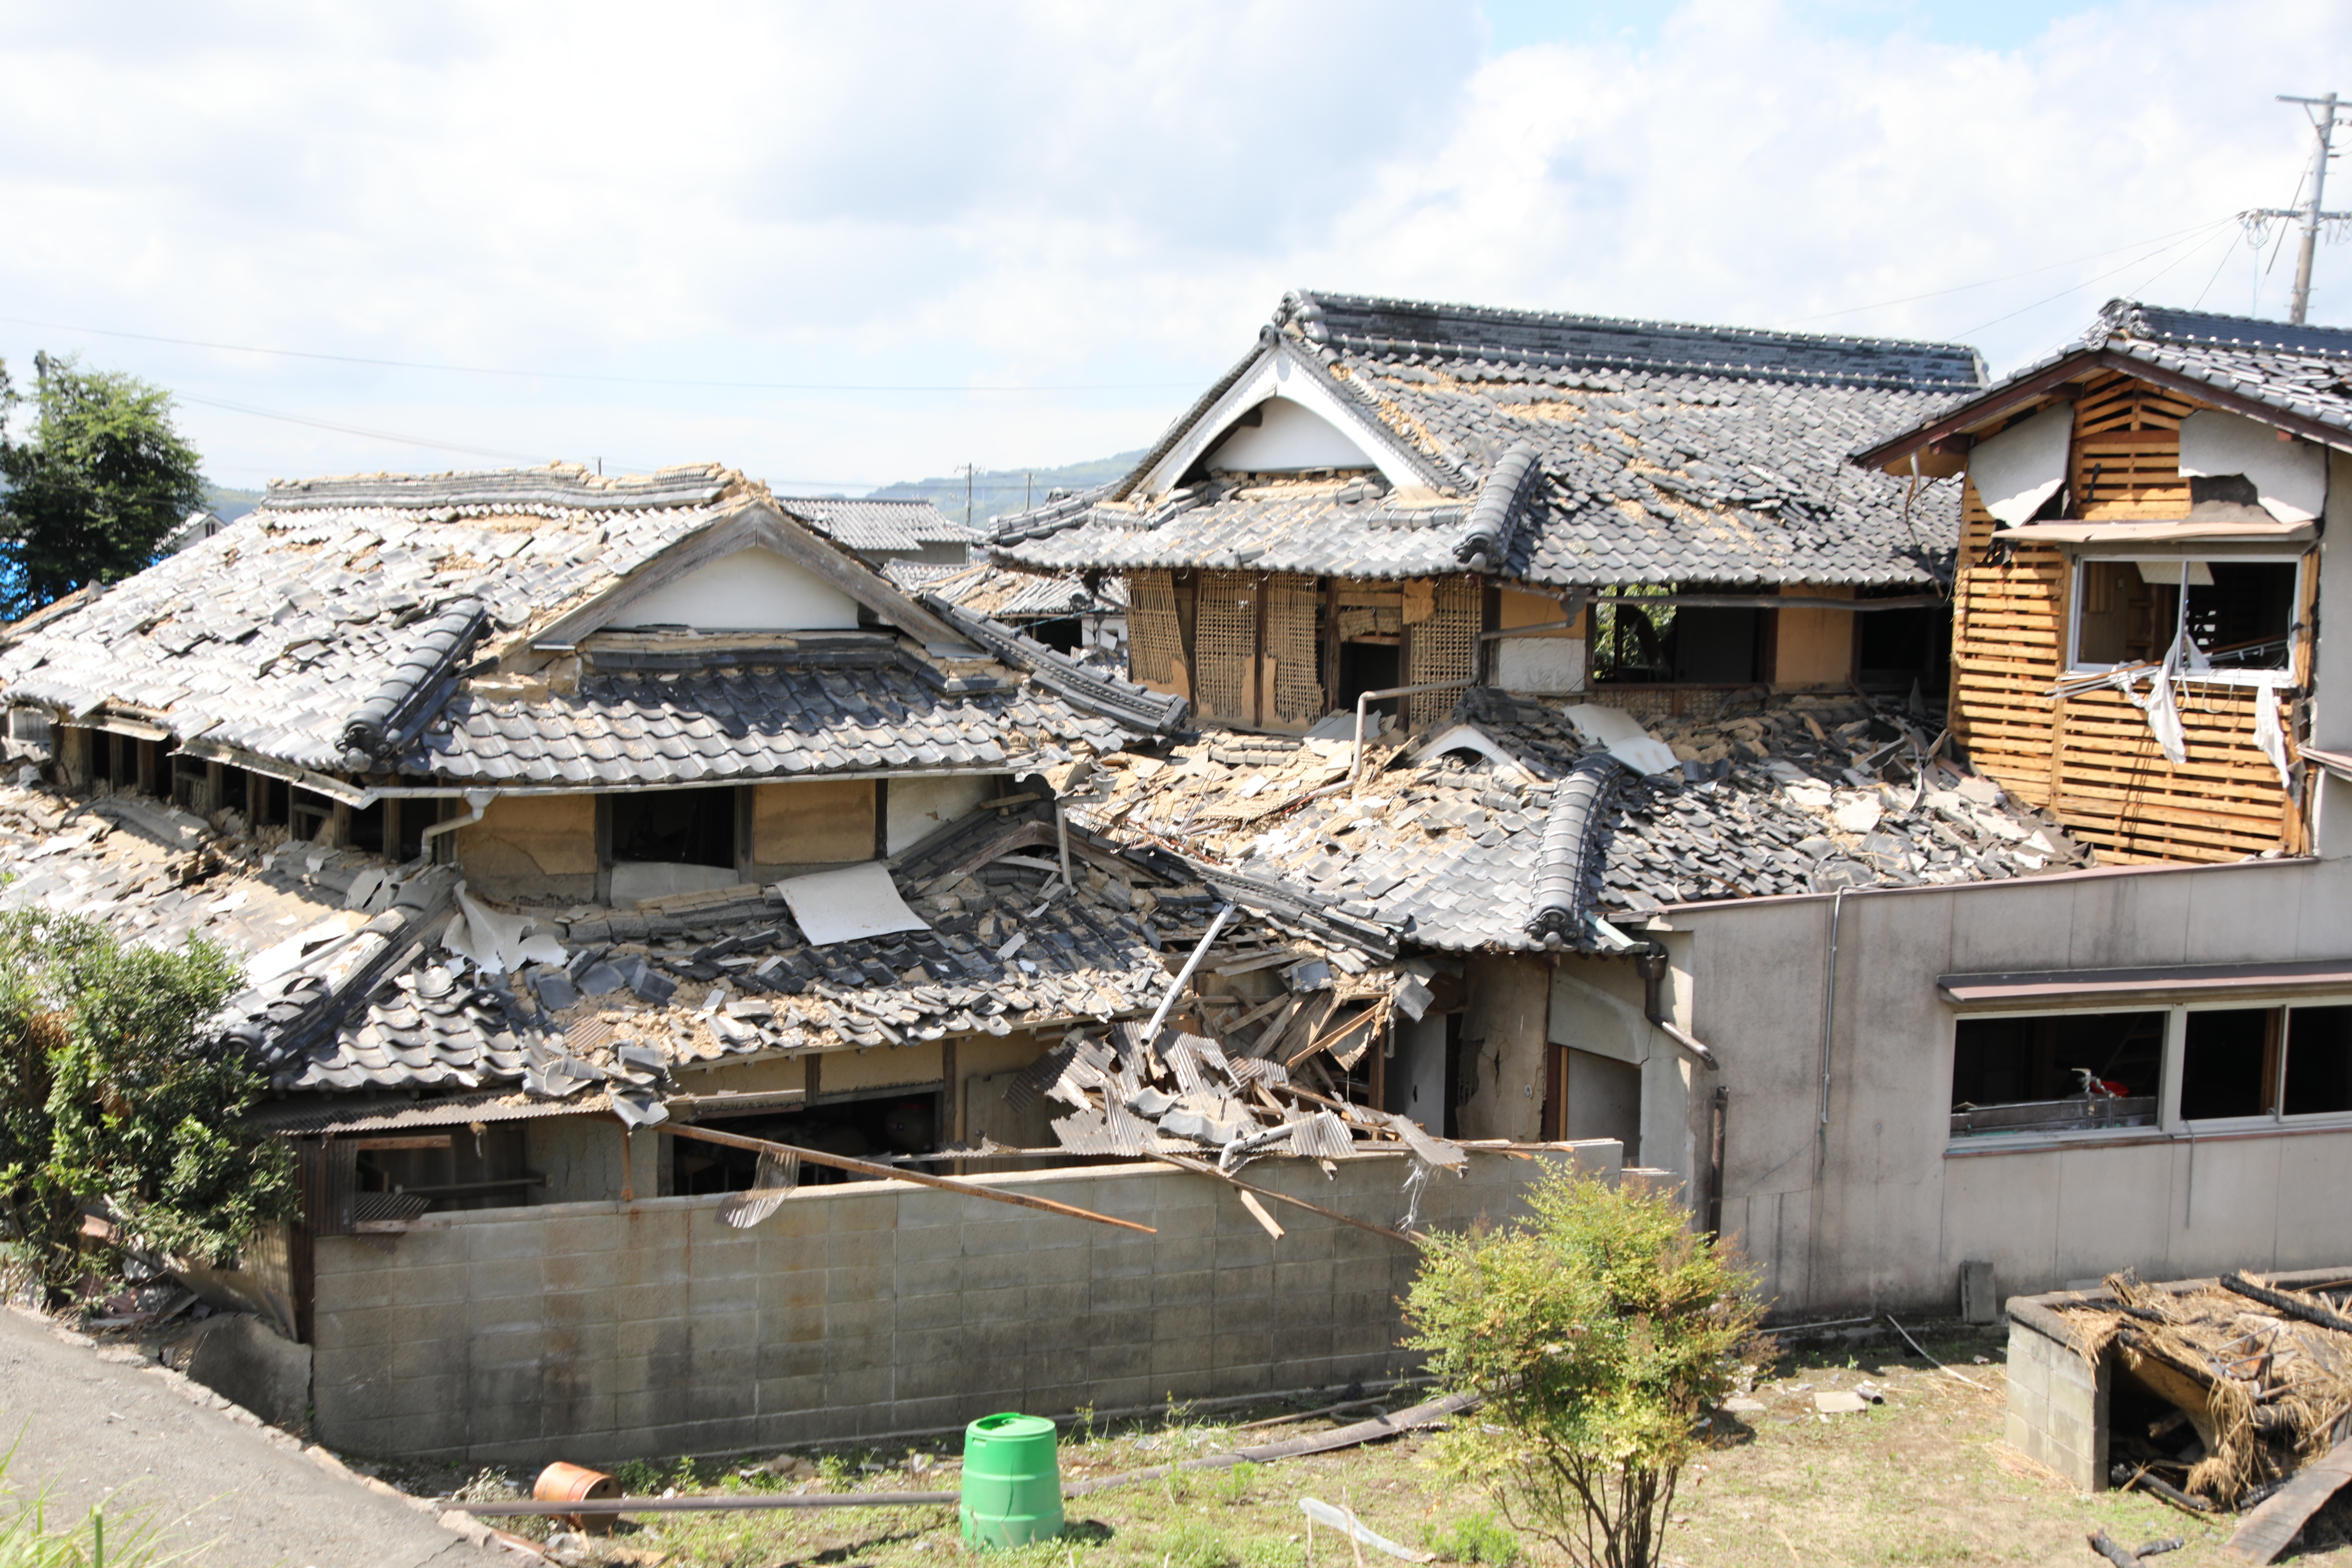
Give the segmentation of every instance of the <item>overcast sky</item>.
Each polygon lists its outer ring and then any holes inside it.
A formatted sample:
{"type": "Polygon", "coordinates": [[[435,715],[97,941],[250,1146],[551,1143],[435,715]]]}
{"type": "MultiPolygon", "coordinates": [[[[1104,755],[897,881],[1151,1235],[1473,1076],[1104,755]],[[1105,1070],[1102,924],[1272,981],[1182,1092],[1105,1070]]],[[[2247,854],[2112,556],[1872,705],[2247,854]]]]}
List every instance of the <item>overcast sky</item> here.
{"type": "MultiPolygon", "coordinates": [[[[2314,0],[2056,7],[1976,0],[1545,4],[1531,0],[1184,0],[1184,4],[671,5],[99,5],[16,0],[0,26],[0,355],[22,387],[39,347],[165,384],[216,480],[602,458],[608,471],[717,458],[784,488],[861,488],[954,468],[1057,464],[1143,445],[1235,357],[1287,287],[1973,342],[2000,371],[2074,337],[2111,294],[2284,318],[2294,257],[2250,250],[2231,215],[2295,200],[2313,138],[2302,112],[2273,96],[2352,88],[2315,73],[2352,57],[2352,8],[2314,0]]],[[[2352,256],[2323,243],[2313,318],[2352,322],[2352,256]]],[[[2329,205],[2352,206],[2350,170],[2329,205]]]]}

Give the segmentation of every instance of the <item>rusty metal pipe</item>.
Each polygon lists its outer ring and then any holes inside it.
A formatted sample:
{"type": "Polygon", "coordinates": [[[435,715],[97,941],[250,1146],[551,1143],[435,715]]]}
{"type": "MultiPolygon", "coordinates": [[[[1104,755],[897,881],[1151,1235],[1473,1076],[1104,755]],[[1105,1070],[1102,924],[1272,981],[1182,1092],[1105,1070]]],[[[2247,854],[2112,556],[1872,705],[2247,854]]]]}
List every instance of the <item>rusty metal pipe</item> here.
{"type": "Polygon", "coordinates": [[[1664,1012],[1662,985],[1669,964],[1665,952],[1653,943],[1634,956],[1635,969],[1644,982],[1643,1017],[1711,1071],[1720,1070],[1720,1062],[1710,1048],[1671,1021],[1664,1012]]]}

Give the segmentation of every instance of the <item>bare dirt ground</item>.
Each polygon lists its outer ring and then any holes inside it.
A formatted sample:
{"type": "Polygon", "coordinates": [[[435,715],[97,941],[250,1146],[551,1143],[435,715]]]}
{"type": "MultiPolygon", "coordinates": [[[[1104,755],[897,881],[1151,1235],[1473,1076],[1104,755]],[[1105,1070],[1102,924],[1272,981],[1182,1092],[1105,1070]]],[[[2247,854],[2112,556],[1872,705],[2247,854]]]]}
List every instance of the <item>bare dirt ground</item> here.
{"type": "MultiPolygon", "coordinates": [[[[1976,1563],[2101,1565],[2084,1538],[2101,1527],[2127,1547],[2180,1535],[2182,1549],[2152,1561],[2169,1568],[2220,1564],[2231,1523],[2206,1524],[2143,1494],[2082,1494],[2000,1444],[2005,1393],[2000,1336],[1956,1330],[1925,1342],[1973,1388],[1885,1340],[1798,1347],[1759,1373],[1756,1412],[1718,1416],[1716,1447],[1685,1475],[1666,1542],[1667,1561],[1691,1568],[1916,1568],[1976,1563]],[[1812,1395],[1867,1382],[1884,1392],[1884,1402],[1856,1415],[1822,1416],[1812,1395]]],[[[1418,1436],[1347,1452],[1139,1484],[1072,1500],[1070,1533],[1053,1546],[988,1554],[988,1563],[1113,1568],[1283,1568],[1308,1563],[1302,1496],[1351,1506],[1371,1529],[1448,1561],[1500,1561],[1510,1535],[1486,1496],[1451,1483],[1433,1464],[1430,1438],[1418,1436]]],[[[908,1568],[966,1558],[951,1508],[674,1516],[627,1526],[579,1558],[693,1568],[781,1568],[819,1564],[908,1568]]],[[[908,1449],[806,1451],[769,1470],[770,1455],[628,1468],[630,1492],[954,1489],[956,1443],[908,1449]]],[[[1164,1419],[1065,1434],[1064,1479],[1107,1476],[1359,1419],[1360,1411],[1235,1434],[1231,1424],[1283,1414],[1275,1405],[1202,1419],[1179,1408],[1164,1419]]],[[[2285,1561],[2352,1566],[2352,1505],[2340,1499],[2285,1561]]],[[[1314,1562],[1351,1566],[1348,1543],[1319,1531],[1314,1562]]],[[[1549,1546],[1517,1534],[1521,1563],[1558,1561],[1549,1546]]],[[[406,1484],[448,1486],[452,1478],[417,1476],[406,1484]]]]}

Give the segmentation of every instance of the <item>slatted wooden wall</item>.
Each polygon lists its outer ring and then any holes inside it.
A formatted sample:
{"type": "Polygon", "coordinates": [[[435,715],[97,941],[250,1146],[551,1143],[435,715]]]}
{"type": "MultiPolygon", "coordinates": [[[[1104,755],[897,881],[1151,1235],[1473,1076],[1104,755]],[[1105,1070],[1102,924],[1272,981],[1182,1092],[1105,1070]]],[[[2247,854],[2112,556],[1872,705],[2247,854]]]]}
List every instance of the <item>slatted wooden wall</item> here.
{"type": "Polygon", "coordinates": [[[1256,673],[1259,581],[1253,574],[1206,571],[1200,575],[1194,634],[1194,704],[1201,717],[1244,724],[1255,723],[1253,697],[1256,673]]]}
{"type": "MultiPolygon", "coordinates": [[[[1483,590],[1479,578],[1464,575],[1404,584],[1404,620],[1409,629],[1407,684],[1416,685],[1465,679],[1473,675],[1475,643],[1483,610],[1483,590]]],[[[1446,720],[1461,698],[1459,690],[1419,694],[1405,699],[1407,728],[1418,731],[1446,720]]]]}
{"type": "Polygon", "coordinates": [[[1178,677],[1178,668],[1182,658],[1181,632],[1169,572],[1138,571],[1129,574],[1130,606],[1128,617],[1130,676],[1136,681],[1162,689],[1171,689],[1178,677]]]}
{"type": "MultiPolygon", "coordinates": [[[[2179,699],[2188,760],[2176,767],[2164,757],[2142,711],[2113,688],[2057,700],[2047,695],[2065,661],[2069,586],[2065,558],[2054,545],[2007,545],[2004,561],[1988,562],[1995,525],[1971,481],[1965,489],[1963,533],[1956,592],[1950,727],[1973,764],[2024,801],[2053,810],[2078,840],[2095,847],[2102,862],[2229,861],[2270,849],[2304,850],[2305,827],[2272,765],[2252,742],[2256,702],[2280,700],[2243,689],[2189,682],[2179,699]]],[[[2179,426],[2200,403],[2110,373],[2088,383],[2076,406],[2073,491],[2085,521],[2181,517],[2190,505],[2187,481],[2179,475],[2179,426]]],[[[2296,641],[2296,678],[2308,679],[2308,631],[2296,641]]],[[[2306,570],[2303,624],[2308,626],[2313,573],[2306,570]]]]}
{"type": "Polygon", "coordinates": [[[1270,696],[1268,723],[1280,726],[1310,726],[1324,715],[1327,701],[1318,663],[1320,645],[1318,616],[1323,599],[1318,578],[1278,574],[1266,581],[1265,658],[1269,665],[1270,696]]]}

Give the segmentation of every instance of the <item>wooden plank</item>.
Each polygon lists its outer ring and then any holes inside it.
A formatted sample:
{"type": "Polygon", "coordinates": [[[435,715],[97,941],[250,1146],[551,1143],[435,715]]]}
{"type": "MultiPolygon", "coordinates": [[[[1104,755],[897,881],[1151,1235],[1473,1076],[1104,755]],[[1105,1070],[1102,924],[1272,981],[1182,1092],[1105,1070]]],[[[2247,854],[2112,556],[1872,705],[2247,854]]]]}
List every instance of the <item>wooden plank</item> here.
{"type": "Polygon", "coordinates": [[[354,1150],[363,1152],[437,1149],[448,1149],[452,1143],[452,1135],[445,1132],[436,1134],[358,1137],[347,1141],[354,1150]]]}
{"type": "Polygon", "coordinates": [[[2307,1521],[2345,1486],[2352,1481],[2352,1438],[2347,1438],[2297,1472],[2283,1488],[2250,1512],[2231,1540],[2226,1552],[2239,1562],[2267,1565],[2284,1551],[2307,1521]]]}
{"type": "Polygon", "coordinates": [[[795,1155],[803,1162],[835,1168],[877,1179],[903,1181],[969,1196],[1079,1218],[1150,1235],[1157,1234],[1155,1227],[1020,1193],[992,1188],[973,1183],[915,1172],[908,1168],[887,1165],[782,1143],[673,1121],[661,1124],[657,1130],[667,1134],[757,1152],[795,1155]]]}

